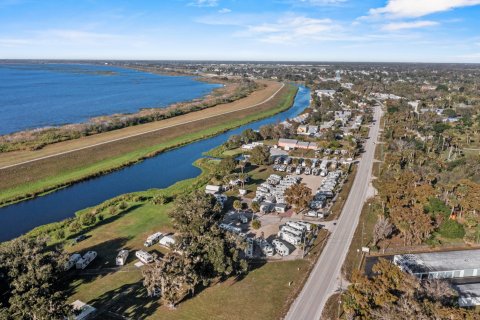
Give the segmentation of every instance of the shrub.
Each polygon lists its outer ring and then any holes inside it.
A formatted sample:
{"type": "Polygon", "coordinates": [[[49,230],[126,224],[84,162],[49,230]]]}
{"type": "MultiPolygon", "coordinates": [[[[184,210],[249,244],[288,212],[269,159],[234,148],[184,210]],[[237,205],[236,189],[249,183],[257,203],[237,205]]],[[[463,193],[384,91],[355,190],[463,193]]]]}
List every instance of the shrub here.
{"type": "Polygon", "coordinates": [[[74,233],[78,232],[81,228],[81,225],[78,220],[74,220],[70,225],[69,228],[70,232],[74,233]]]}
{"type": "Polygon", "coordinates": [[[252,221],[252,228],[256,230],[260,229],[261,225],[261,221],[257,219],[256,219],[252,221]]]}
{"type": "Polygon", "coordinates": [[[464,230],[463,226],[456,221],[455,220],[447,219],[440,226],[438,230],[438,233],[443,237],[451,239],[463,238],[465,234],[465,230],[464,230]]]}
{"type": "Polygon", "coordinates": [[[64,229],[59,229],[55,231],[54,235],[55,239],[60,240],[64,239],[65,237],[65,233],[64,229]]]}
{"type": "Polygon", "coordinates": [[[88,212],[81,216],[81,221],[82,225],[86,226],[90,226],[94,224],[96,221],[95,213],[94,215],[93,212],[88,212]]]}

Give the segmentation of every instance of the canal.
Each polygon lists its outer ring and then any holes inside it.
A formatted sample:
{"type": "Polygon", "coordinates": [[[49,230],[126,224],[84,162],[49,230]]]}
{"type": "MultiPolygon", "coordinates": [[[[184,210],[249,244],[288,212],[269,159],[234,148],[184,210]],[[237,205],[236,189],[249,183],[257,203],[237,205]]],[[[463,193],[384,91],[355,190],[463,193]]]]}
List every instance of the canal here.
{"type": "Polygon", "coordinates": [[[200,169],[192,165],[197,159],[201,158],[203,153],[225,142],[229,136],[239,133],[248,128],[255,130],[266,124],[274,124],[296,116],[309,106],[310,98],[310,89],[300,86],[293,105],[290,109],[271,117],[248,124],[213,137],[196,142],[187,145],[161,154],[115,172],[85,181],[43,196],[8,206],[0,208],[0,241],[5,241],[11,239],[27,232],[38,226],[62,220],[74,216],[76,211],[99,204],[104,201],[122,194],[154,188],[164,188],[182,180],[192,178],[200,174],[200,169]]]}

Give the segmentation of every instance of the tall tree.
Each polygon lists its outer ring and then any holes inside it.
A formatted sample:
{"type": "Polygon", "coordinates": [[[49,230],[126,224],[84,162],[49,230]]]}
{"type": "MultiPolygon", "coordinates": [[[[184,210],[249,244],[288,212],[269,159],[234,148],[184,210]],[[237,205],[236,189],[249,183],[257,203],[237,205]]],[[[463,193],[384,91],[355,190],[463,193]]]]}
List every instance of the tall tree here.
{"type": "Polygon", "coordinates": [[[285,192],[285,198],[288,203],[293,206],[299,211],[307,209],[309,205],[313,198],[312,194],[312,190],[303,183],[301,184],[295,184],[288,188],[285,192]]]}
{"type": "Polygon", "coordinates": [[[7,319],[31,319],[35,320],[52,319],[63,319],[71,314],[71,308],[67,303],[66,293],[62,290],[59,281],[66,258],[60,251],[54,248],[48,248],[46,239],[22,237],[0,245],[0,274],[4,273],[9,287],[6,295],[8,299],[8,305],[1,310],[0,314],[8,315],[7,319]]]}

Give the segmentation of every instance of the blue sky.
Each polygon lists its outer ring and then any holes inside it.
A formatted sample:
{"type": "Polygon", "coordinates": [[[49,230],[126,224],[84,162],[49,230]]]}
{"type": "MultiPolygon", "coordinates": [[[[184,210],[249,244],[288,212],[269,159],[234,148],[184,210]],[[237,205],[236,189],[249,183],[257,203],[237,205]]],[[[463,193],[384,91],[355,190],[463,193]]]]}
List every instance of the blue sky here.
{"type": "Polygon", "coordinates": [[[0,0],[0,58],[105,59],[178,59],[233,60],[344,61],[454,62],[480,62],[480,0],[150,0],[56,0],[0,0]]]}

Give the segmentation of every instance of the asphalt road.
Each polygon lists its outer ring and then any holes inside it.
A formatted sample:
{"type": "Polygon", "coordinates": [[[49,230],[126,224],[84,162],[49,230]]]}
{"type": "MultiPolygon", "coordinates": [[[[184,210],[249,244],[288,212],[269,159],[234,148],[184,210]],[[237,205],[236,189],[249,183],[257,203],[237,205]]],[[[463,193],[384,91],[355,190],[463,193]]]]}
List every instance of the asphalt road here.
{"type": "Polygon", "coordinates": [[[317,320],[321,318],[322,311],[327,300],[339,287],[340,283],[340,272],[358,223],[362,208],[367,196],[367,192],[372,173],[372,166],[374,158],[375,142],[378,139],[381,111],[380,107],[376,107],[374,114],[375,123],[370,130],[369,137],[366,141],[365,146],[365,152],[362,156],[353,185],[336,226],[332,231],[330,238],[312,271],[305,285],[297,298],[292,305],[285,319],[292,320],[317,320]]]}

